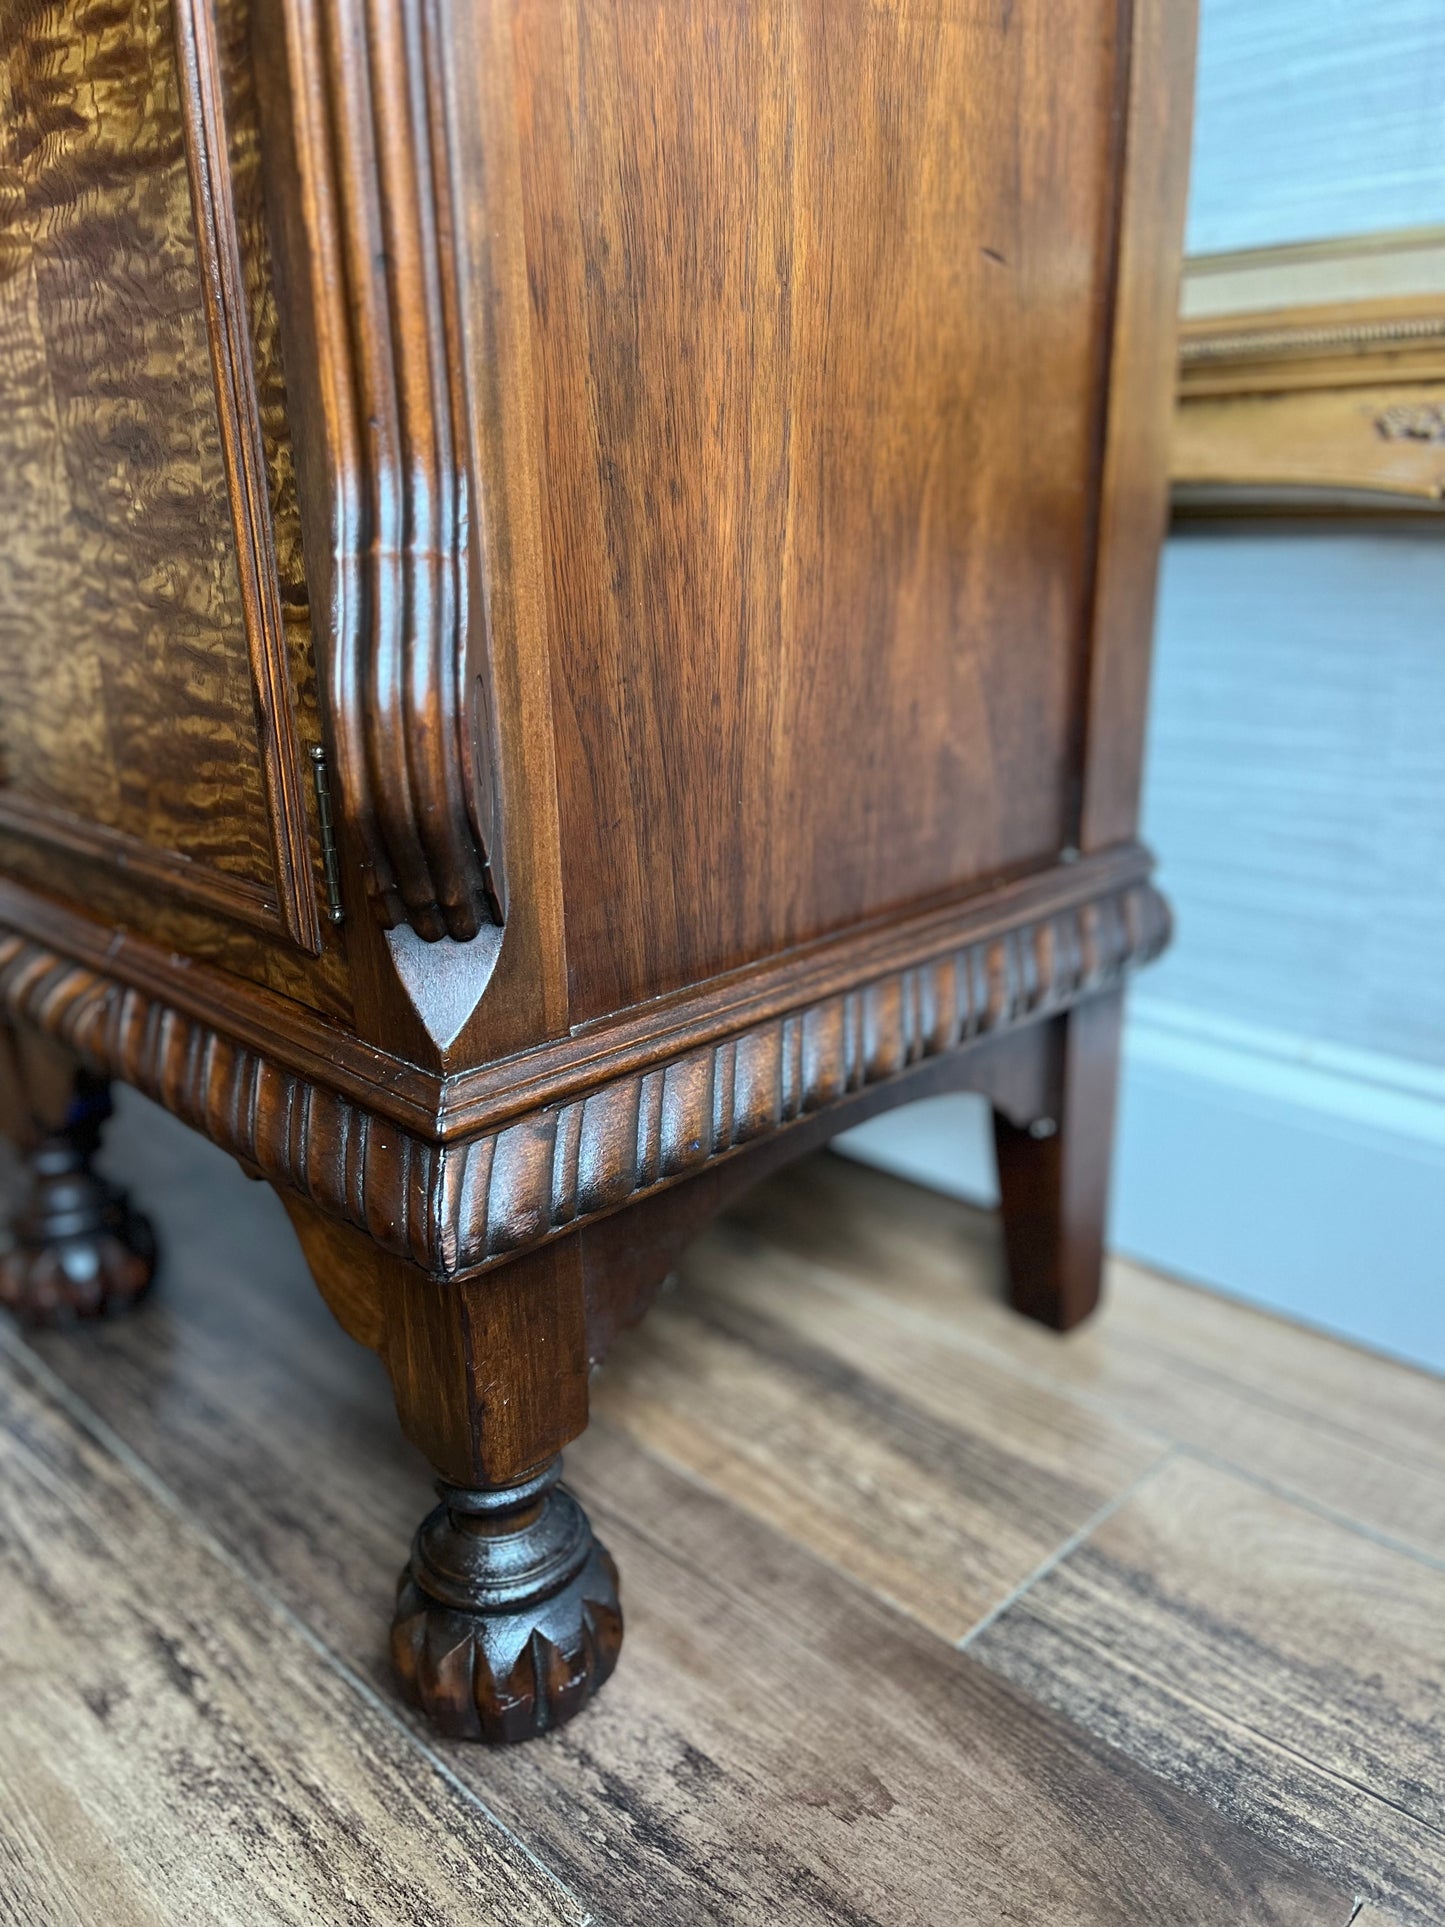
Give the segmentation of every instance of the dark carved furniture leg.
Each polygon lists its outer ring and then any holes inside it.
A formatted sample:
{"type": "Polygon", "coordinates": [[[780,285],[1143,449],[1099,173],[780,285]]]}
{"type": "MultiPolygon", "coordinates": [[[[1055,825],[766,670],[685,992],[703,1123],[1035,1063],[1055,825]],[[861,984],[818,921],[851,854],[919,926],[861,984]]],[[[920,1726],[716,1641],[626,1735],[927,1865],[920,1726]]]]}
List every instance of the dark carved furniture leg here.
{"type": "Polygon", "coordinates": [[[595,1538],[585,1512],[560,1481],[561,1456],[516,1486],[464,1488],[438,1482],[442,1504],[422,1523],[401,1581],[392,1631],[393,1665],[412,1699],[450,1736],[502,1743],[517,1742],[562,1724],[578,1712],[615,1667],[622,1636],[617,1574],[612,1558],[595,1538]]]}
{"type": "Polygon", "coordinates": [[[575,1497],[560,1483],[560,1447],[586,1428],[589,1362],[581,1239],[563,1239],[476,1280],[437,1280],[289,1197],[285,1198],[316,1280],[344,1328],[380,1354],[391,1376],[403,1428],[437,1468],[440,1504],[421,1524],[399,1587],[391,1644],[396,1672],[409,1697],[450,1737],[515,1743],[561,1725],[578,1713],[615,1668],[623,1634],[616,1568],[575,1497]]]}
{"type": "Polygon", "coordinates": [[[129,1308],[149,1289],[155,1270],[155,1243],[148,1221],[131,1209],[125,1196],[93,1170],[93,1163],[111,1108],[108,1083],[86,1071],[59,1045],[38,1035],[3,1028],[0,1032],[0,1073],[6,1131],[20,1147],[28,1184],[12,1223],[13,1243],[0,1254],[0,1303],[28,1323],[48,1323],[70,1317],[88,1318],[129,1308]]]}
{"type": "Polygon", "coordinates": [[[1099,1299],[1109,1187],[1121,1026],[1122,992],[1114,991],[1082,1003],[1063,1019],[1063,1050],[1055,1113],[1021,1127],[995,1110],[994,1121],[1011,1303],[1020,1311],[1062,1332],[1078,1324],[1093,1310],[1099,1299]]]}

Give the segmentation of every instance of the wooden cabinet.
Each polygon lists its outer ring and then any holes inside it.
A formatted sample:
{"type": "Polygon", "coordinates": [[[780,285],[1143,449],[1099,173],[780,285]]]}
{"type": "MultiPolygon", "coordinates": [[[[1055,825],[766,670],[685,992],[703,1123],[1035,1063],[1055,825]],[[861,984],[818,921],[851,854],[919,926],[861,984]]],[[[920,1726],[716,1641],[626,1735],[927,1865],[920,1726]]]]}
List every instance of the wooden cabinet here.
{"type": "Polygon", "coordinates": [[[1155,563],[1163,522],[1194,21],[1183,0],[227,0],[0,0],[0,979],[9,1106],[36,1183],[0,1281],[31,1315],[113,1308],[144,1284],[143,1233],[89,1167],[109,1076],[137,1084],[278,1186],[337,1318],[389,1366],[402,1423],[439,1469],[443,1502],[418,1534],[393,1638],[402,1676],[448,1730],[513,1740],[570,1716],[612,1668],[622,1633],[614,1570],[557,1477],[559,1449],[585,1426],[588,1370],[646,1303],[688,1236],[736,1187],[872,1112],[942,1088],[978,1088],[996,1104],[1013,1288],[1021,1307],[1066,1326],[1096,1297],[1123,978],[1163,947],[1168,919],[1135,833],[1155,563]]]}

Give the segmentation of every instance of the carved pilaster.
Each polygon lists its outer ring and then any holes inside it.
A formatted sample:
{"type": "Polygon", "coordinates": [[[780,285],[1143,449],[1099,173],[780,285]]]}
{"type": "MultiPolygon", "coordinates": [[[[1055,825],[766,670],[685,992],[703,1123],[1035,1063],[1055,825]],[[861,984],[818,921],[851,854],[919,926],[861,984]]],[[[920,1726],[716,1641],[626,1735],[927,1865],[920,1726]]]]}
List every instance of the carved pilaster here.
{"type": "Polygon", "coordinates": [[[262,35],[257,59],[278,81],[287,106],[272,102],[267,145],[288,163],[275,208],[292,299],[283,305],[289,382],[322,431],[302,453],[300,478],[336,760],[336,806],[377,916],[389,928],[407,922],[422,938],[469,940],[505,914],[497,843],[491,688],[478,504],[471,483],[464,343],[462,230],[455,216],[447,86],[432,0],[277,0],[272,19],[284,32],[284,60],[262,35]]]}

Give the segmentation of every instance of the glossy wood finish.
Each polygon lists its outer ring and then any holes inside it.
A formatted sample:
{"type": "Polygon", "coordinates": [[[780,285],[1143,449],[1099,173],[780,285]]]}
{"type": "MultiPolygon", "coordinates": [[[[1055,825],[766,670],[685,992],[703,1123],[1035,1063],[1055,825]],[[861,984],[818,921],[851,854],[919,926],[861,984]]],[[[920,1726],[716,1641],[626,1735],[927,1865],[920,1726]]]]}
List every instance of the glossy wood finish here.
{"type": "Polygon", "coordinates": [[[271,126],[288,168],[280,223],[300,298],[288,312],[288,342],[304,407],[318,410],[302,448],[303,496],[311,526],[308,557],[330,625],[320,636],[344,815],[351,825],[373,907],[388,927],[406,923],[426,939],[470,939],[502,917],[502,881],[492,855],[496,806],[485,598],[474,593],[480,527],[469,480],[465,319],[460,303],[468,271],[455,207],[445,39],[433,7],[410,0],[399,6],[356,0],[326,7],[296,0],[276,13],[262,12],[263,72],[283,97],[271,107],[271,126]]]}
{"type": "Polygon", "coordinates": [[[574,1495],[560,1484],[560,1457],[517,1485],[462,1489],[439,1481],[439,1504],[420,1526],[399,1589],[392,1633],[392,1660],[402,1686],[445,1735],[509,1745],[566,1724],[612,1674],[621,1645],[623,1626],[616,1567],[574,1495]]]}
{"type": "Polygon", "coordinates": [[[970,1053],[1117,988],[1131,969],[1154,958],[1168,937],[1167,909],[1143,877],[1149,858],[1136,847],[977,898],[964,908],[805,952],[652,1009],[641,1023],[623,1020],[438,1087],[419,1077],[386,1096],[389,1128],[380,1132],[364,1073],[378,1069],[376,1054],[353,1050],[347,1090],[322,1055],[328,1036],[281,1027],[285,1013],[268,1009],[245,1042],[234,1038],[223,987],[191,982],[179,998],[153,955],[109,945],[96,964],[66,961],[65,948],[85,941],[63,917],[43,920],[57,947],[0,934],[0,995],[24,1021],[59,1034],[95,1068],[121,1075],[198,1125],[263,1173],[436,1277],[467,1278],[783,1134],[795,1139],[820,1119],[839,1131],[860,1096],[900,1098],[924,1068],[968,1084],[970,1053]],[[455,1129],[441,1141],[424,1107],[427,1101],[456,1104],[455,1129]],[[301,1070],[285,1064],[298,1042],[306,1046],[301,1070]],[[862,988],[841,988],[866,969],[862,988]]]}
{"type": "Polygon", "coordinates": [[[240,181],[233,187],[222,115],[223,60],[246,72],[243,11],[227,18],[243,45],[225,45],[211,12],[182,0],[174,21],[168,9],[8,8],[5,20],[3,136],[8,174],[0,296],[4,332],[6,569],[0,576],[0,660],[5,680],[0,827],[130,874],[140,883],[320,948],[298,745],[293,656],[306,663],[305,602],[295,535],[277,544],[269,490],[294,526],[284,412],[270,396],[271,474],[253,361],[257,331],[274,358],[274,308],[263,255],[248,287],[238,222],[249,216],[251,255],[265,249],[255,198],[257,151],[242,99],[240,181]],[[284,589],[290,588],[294,629],[288,639],[284,589]]]}
{"type": "Polygon", "coordinates": [[[1022,1126],[995,1110],[995,1139],[1003,1218],[1008,1248],[1012,1301],[1016,1308],[1060,1330],[1072,1329],[1096,1307],[1101,1283],[1122,1022],[1122,996],[1117,990],[1082,1005],[1063,1020],[1065,1040],[1056,1114],[1032,1119],[1022,1126]]]}
{"type": "Polygon", "coordinates": [[[1188,126],[1192,11],[1175,0],[1018,0],[1013,6],[537,0],[196,0],[67,13],[16,3],[7,16],[16,177],[0,291],[16,346],[16,487],[0,623],[12,675],[0,743],[0,1007],[104,1076],[133,1081],[283,1190],[326,1300],[389,1368],[402,1421],[451,1494],[416,1546],[396,1649],[419,1697],[450,1722],[509,1739],[574,1711],[616,1657],[602,1554],[559,1492],[520,1501],[586,1423],[588,1370],[646,1306],[677,1251],[729,1194],[864,1114],[945,1087],[986,1090],[1016,1126],[1064,1125],[1012,1192],[1020,1303],[1058,1324],[1080,1317],[1097,1285],[1117,998],[1169,932],[1135,828],[1188,126]],[[556,1656],[507,1684],[514,1641],[556,1656]]]}
{"type": "Polygon", "coordinates": [[[14,1031],[0,1021],[0,1128],[20,1151],[24,1176],[11,1216],[10,1242],[0,1247],[0,1304],[28,1323],[46,1323],[128,1310],[143,1296],[155,1277],[156,1253],[151,1226],[93,1166],[111,1113],[110,1086],[83,1068],[70,1052],[41,1034],[14,1031]]]}
{"type": "Polygon", "coordinates": [[[1137,834],[1157,572],[1168,512],[1168,459],[1184,204],[1187,188],[1195,63],[1194,9],[1168,0],[1134,0],[1115,285],[1110,321],[1108,404],[1097,520],[1081,741],[1071,745],[1080,789],[1077,844],[1090,853],[1137,834]]]}
{"type": "Polygon", "coordinates": [[[1105,403],[1101,359],[1113,278],[1113,133],[1129,71],[1115,10],[1078,0],[989,11],[781,3],[721,11],[628,0],[604,31],[587,4],[526,0],[517,9],[518,91],[544,463],[569,965],[574,1019],[591,1017],[869,915],[1053,857],[1074,838],[1067,757],[1014,760],[1026,741],[1064,746],[1074,733],[1105,403]]]}

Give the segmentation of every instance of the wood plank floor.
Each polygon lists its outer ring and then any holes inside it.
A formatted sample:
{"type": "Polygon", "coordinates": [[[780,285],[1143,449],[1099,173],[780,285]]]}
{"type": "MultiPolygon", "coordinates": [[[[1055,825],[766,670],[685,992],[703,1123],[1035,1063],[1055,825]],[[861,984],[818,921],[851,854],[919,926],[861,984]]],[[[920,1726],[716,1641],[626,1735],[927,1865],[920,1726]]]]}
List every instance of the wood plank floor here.
{"type": "Polygon", "coordinates": [[[366,1919],[401,1923],[473,1921],[479,1893],[496,1922],[582,1923],[587,1911],[329,1664],[289,1616],[274,1610],[197,1531],[25,1373],[23,1362],[0,1381],[5,1476],[0,1481],[0,1645],[5,1672],[0,1754],[0,1910],[22,1923],[106,1923],[106,1927],[225,1918],[349,1919],[355,1894],[366,1895],[366,1919]]]}
{"type": "Polygon", "coordinates": [[[381,1370],[330,1324],[272,1196],[149,1106],[127,1100],[111,1163],[157,1217],[168,1259],[158,1296],[128,1322],[31,1340],[5,1334],[0,1378],[0,1921],[496,1921],[953,1923],[1398,1926],[1444,1919],[1445,1386],[1121,1265],[1106,1316],[1065,1342],[1021,1323],[1000,1305],[993,1221],[840,1160],[819,1158],[763,1188],[697,1243],[673,1292],[615,1350],[568,1473],[621,1565],[628,1630],[621,1669],[593,1710],[558,1737],[504,1756],[433,1741],[394,1700],[383,1653],[390,1592],[410,1532],[430,1499],[426,1469],[398,1436],[381,1370]]]}

